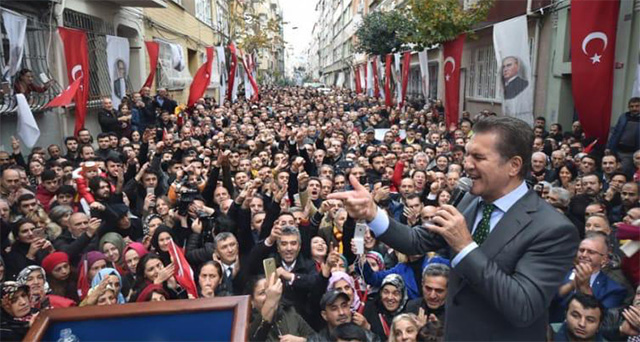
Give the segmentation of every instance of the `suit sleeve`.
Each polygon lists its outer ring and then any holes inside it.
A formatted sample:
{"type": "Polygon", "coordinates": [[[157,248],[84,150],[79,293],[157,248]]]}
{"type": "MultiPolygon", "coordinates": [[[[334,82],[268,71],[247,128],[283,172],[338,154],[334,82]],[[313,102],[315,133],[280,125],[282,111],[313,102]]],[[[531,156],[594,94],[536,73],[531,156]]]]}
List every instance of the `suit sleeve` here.
{"type": "Polygon", "coordinates": [[[430,251],[437,251],[437,250],[447,246],[447,245],[443,238],[420,227],[411,227],[402,224],[396,221],[392,218],[389,218],[389,228],[378,239],[391,247],[407,255],[415,255],[424,254],[430,251]]]}
{"type": "Polygon", "coordinates": [[[519,327],[526,327],[546,313],[549,305],[571,264],[576,253],[578,237],[576,229],[569,224],[562,224],[561,226],[545,228],[528,246],[518,261],[512,274],[507,274],[478,247],[469,253],[454,269],[477,293],[494,306],[513,325],[519,327]]]}

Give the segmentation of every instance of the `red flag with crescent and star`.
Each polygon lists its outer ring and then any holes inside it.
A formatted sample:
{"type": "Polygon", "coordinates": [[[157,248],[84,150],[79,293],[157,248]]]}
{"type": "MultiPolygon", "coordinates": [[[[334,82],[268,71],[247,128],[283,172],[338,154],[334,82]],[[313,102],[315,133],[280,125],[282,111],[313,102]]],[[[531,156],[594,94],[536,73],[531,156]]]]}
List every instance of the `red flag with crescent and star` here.
{"type": "Polygon", "coordinates": [[[444,43],[444,62],[443,66],[445,77],[445,117],[447,128],[451,127],[451,125],[455,125],[457,128],[459,114],[460,72],[461,60],[466,34],[462,34],[454,40],[444,43]]]}
{"type": "Polygon", "coordinates": [[[89,98],[89,93],[90,81],[88,48],[87,37],[85,31],[62,27],[58,27],[58,31],[64,46],[64,50],[69,83],[72,84],[77,79],[82,78],[75,94],[75,122],[74,135],[77,135],[78,131],[84,127],[85,118],[87,113],[87,106],[89,98]]]}
{"type": "Polygon", "coordinates": [[[616,0],[571,0],[571,52],[572,74],[572,90],[575,107],[586,136],[590,138],[596,138],[601,142],[607,141],[610,126],[614,71],[616,32],[620,3],[616,0]]]}
{"type": "Polygon", "coordinates": [[[188,101],[188,106],[190,107],[194,105],[204,94],[210,82],[211,70],[211,66],[213,62],[214,56],[214,50],[213,46],[208,46],[210,47],[206,47],[206,53],[207,59],[205,63],[197,70],[196,74],[193,79],[190,89],[188,101]]]}

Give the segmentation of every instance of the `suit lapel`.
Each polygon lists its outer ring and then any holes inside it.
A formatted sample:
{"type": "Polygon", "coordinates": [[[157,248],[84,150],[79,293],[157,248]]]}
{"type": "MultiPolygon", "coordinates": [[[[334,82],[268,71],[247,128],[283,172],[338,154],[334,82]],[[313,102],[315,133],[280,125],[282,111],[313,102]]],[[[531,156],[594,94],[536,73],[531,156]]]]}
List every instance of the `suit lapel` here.
{"type": "Polygon", "coordinates": [[[537,195],[530,190],[506,212],[502,218],[488,236],[480,248],[486,254],[488,258],[492,258],[500,252],[506,245],[513,238],[525,227],[531,222],[531,218],[529,212],[535,211],[536,207],[537,195]]]}

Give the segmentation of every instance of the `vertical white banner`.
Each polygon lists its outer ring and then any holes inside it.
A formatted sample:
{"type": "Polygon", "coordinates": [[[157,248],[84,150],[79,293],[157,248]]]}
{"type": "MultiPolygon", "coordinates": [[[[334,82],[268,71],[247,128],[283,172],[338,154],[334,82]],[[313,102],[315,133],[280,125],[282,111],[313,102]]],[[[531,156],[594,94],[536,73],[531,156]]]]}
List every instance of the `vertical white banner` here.
{"type": "Polygon", "coordinates": [[[128,39],[121,37],[107,35],[106,38],[107,45],[106,49],[107,55],[107,61],[109,69],[109,73],[111,80],[111,96],[114,108],[118,108],[121,102],[121,100],[126,94],[126,82],[128,75],[130,62],[129,57],[130,52],[128,39]]]}
{"type": "Polygon", "coordinates": [[[9,81],[10,78],[17,73],[20,68],[24,52],[24,48],[26,37],[26,31],[27,21],[26,17],[2,9],[2,17],[8,40],[9,40],[9,62],[2,72],[3,74],[3,79],[9,81]]]}
{"type": "Polygon", "coordinates": [[[427,49],[423,49],[425,50],[418,52],[420,70],[421,78],[422,92],[425,99],[426,103],[428,103],[429,95],[429,77],[428,60],[427,49]]]}
{"type": "Polygon", "coordinates": [[[216,64],[219,71],[219,75],[220,79],[219,80],[220,84],[219,93],[218,104],[221,105],[224,103],[226,96],[226,91],[228,86],[227,83],[227,76],[228,72],[226,67],[226,63],[225,50],[223,45],[215,47],[216,51],[215,58],[216,64]]]}
{"type": "Polygon", "coordinates": [[[377,60],[378,72],[379,78],[378,76],[379,81],[380,99],[383,100],[385,99],[385,85],[384,87],[385,81],[385,59],[381,56],[377,56],[376,59],[377,60]]]}
{"type": "Polygon", "coordinates": [[[635,79],[633,87],[631,96],[634,97],[640,97],[640,50],[638,53],[637,59],[638,57],[638,63],[636,71],[635,79]]]}
{"type": "Polygon", "coordinates": [[[37,141],[40,135],[40,130],[35,120],[29,105],[24,95],[25,94],[16,94],[17,108],[17,112],[18,116],[17,121],[17,133],[18,135],[28,148],[32,148],[37,141]]]}
{"type": "Polygon", "coordinates": [[[402,101],[402,95],[401,91],[402,85],[401,62],[401,58],[402,54],[400,53],[395,53],[394,56],[394,76],[396,85],[395,88],[396,102],[398,106],[399,106],[402,101]]]}
{"type": "Polygon", "coordinates": [[[496,59],[498,66],[497,88],[498,97],[502,99],[502,108],[503,114],[521,119],[533,126],[533,90],[534,86],[532,77],[529,44],[528,28],[526,14],[494,25],[493,38],[496,59]]]}
{"type": "Polygon", "coordinates": [[[372,63],[373,65],[372,60],[367,57],[366,66],[367,74],[366,79],[367,77],[367,89],[366,94],[371,97],[373,96],[374,86],[373,70],[372,63]]]}

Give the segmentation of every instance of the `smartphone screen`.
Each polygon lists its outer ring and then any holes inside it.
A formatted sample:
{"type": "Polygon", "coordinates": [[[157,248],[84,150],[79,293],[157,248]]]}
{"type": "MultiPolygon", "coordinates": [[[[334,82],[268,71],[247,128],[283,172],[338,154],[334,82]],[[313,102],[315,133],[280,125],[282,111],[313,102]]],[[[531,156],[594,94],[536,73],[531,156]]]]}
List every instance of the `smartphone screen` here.
{"type": "Polygon", "coordinates": [[[276,263],[274,258],[263,259],[263,264],[266,280],[270,279],[271,275],[275,273],[276,271],[276,263]]]}

